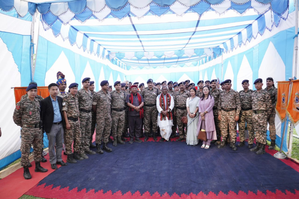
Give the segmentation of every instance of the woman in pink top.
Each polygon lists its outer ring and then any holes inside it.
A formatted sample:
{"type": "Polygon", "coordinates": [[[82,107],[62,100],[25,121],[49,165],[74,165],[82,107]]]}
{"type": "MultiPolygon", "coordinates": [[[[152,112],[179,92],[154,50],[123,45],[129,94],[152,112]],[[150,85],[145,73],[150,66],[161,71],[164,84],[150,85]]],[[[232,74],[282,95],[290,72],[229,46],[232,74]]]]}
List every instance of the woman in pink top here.
{"type": "Polygon", "coordinates": [[[197,131],[199,134],[199,132],[201,128],[202,122],[204,122],[204,128],[206,131],[207,137],[207,141],[203,141],[201,148],[209,149],[211,141],[212,140],[217,140],[216,130],[215,126],[213,113],[214,99],[210,94],[210,90],[207,85],[203,87],[203,91],[204,95],[201,98],[198,105],[199,110],[198,111],[200,115],[199,118],[197,131]]]}

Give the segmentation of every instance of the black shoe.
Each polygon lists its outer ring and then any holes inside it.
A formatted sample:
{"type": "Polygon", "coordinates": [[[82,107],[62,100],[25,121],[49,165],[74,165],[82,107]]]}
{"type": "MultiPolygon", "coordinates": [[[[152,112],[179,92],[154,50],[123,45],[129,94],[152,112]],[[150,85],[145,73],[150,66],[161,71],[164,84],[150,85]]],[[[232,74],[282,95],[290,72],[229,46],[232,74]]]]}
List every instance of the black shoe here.
{"type": "Polygon", "coordinates": [[[236,147],[235,143],[231,143],[230,146],[234,152],[235,151],[237,150],[237,145],[236,147]]]}
{"type": "Polygon", "coordinates": [[[84,159],[88,159],[88,156],[84,153],[80,154],[79,155],[84,159]]]}
{"type": "Polygon", "coordinates": [[[112,152],[112,149],[106,146],[108,145],[105,143],[104,142],[102,149],[107,152],[112,152]]]}
{"type": "Polygon", "coordinates": [[[44,157],[43,155],[42,158],[41,162],[47,162],[47,158],[46,160],[44,157]]]}
{"type": "Polygon", "coordinates": [[[89,149],[85,150],[85,153],[88,154],[93,155],[97,153],[91,150],[87,150],[89,149]]]}
{"type": "Polygon", "coordinates": [[[254,152],[258,151],[260,147],[260,143],[256,143],[256,146],[255,147],[250,149],[250,151],[254,152]]]}
{"type": "Polygon", "coordinates": [[[131,138],[129,142],[131,144],[133,144],[133,139],[131,138]]]}
{"type": "Polygon", "coordinates": [[[142,142],[138,137],[137,139],[136,137],[135,142],[139,143],[143,143],[142,142]]]}
{"type": "Polygon", "coordinates": [[[95,147],[97,146],[92,143],[90,143],[90,148],[97,148],[95,147]]]}
{"type": "Polygon", "coordinates": [[[158,141],[160,142],[164,142],[165,140],[166,139],[162,138],[158,141]]]}
{"type": "Polygon", "coordinates": [[[62,166],[66,166],[68,164],[66,163],[62,160],[63,161],[58,161],[55,163],[62,166]]]}
{"type": "Polygon", "coordinates": [[[123,142],[121,138],[122,137],[118,137],[117,142],[121,144],[125,144],[124,140],[123,142]]]}
{"type": "Polygon", "coordinates": [[[236,146],[241,147],[245,145],[245,144],[244,140],[243,142],[238,142],[240,143],[236,146]]]}
{"type": "Polygon", "coordinates": [[[156,134],[157,133],[153,133],[153,137],[154,141],[157,141],[156,134]]]}
{"type": "Polygon", "coordinates": [[[257,153],[255,154],[260,155],[265,153],[265,145],[264,144],[260,144],[260,147],[258,151],[255,152],[257,153]]]}
{"type": "Polygon", "coordinates": [[[55,170],[58,169],[56,164],[51,164],[51,168],[55,170]]]}
{"type": "Polygon", "coordinates": [[[73,154],[69,154],[68,156],[67,154],[67,162],[70,163],[77,163],[77,161],[73,158],[73,154]]]}
{"type": "Polygon", "coordinates": [[[76,152],[73,153],[73,158],[76,160],[83,160],[83,158],[76,152]]]}
{"type": "Polygon", "coordinates": [[[101,150],[101,145],[99,144],[97,144],[97,153],[102,154],[104,153],[102,149],[101,150]]]}
{"type": "Polygon", "coordinates": [[[248,144],[248,149],[251,149],[253,146],[253,144],[248,144]]]}
{"type": "Polygon", "coordinates": [[[28,167],[32,167],[32,165],[33,164],[29,163],[28,167]]]}
{"type": "Polygon", "coordinates": [[[271,140],[271,143],[268,149],[271,150],[275,150],[275,140],[271,140]]]}
{"type": "Polygon", "coordinates": [[[145,137],[144,141],[146,142],[148,139],[148,135],[149,134],[145,133],[145,137]]]}
{"type": "Polygon", "coordinates": [[[113,146],[117,146],[117,139],[115,138],[113,142],[113,146]]]}
{"type": "Polygon", "coordinates": [[[185,139],[180,137],[177,141],[176,139],[177,142],[183,141],[185,139]]]}
{"type": "Polygon", "coordinates": [[[36,168],[35,166],[35,172],[47,172],[48,170],[42,167],[41,168],[40,162],[36,162],[35,164],[36,168]]]}
{"type": "Polygon", "coordinates": [[[24,167],[24,174],[23,172],[24,179],[31,179],[32,177],[29,171],[28,167],[24,167]]]}
{"type": "Polygon", "coordinates": [[[218,148],[222,148],[225,147],[225,141],[223,141],[219,144],[221,145],[218,145],[218,148]]]}

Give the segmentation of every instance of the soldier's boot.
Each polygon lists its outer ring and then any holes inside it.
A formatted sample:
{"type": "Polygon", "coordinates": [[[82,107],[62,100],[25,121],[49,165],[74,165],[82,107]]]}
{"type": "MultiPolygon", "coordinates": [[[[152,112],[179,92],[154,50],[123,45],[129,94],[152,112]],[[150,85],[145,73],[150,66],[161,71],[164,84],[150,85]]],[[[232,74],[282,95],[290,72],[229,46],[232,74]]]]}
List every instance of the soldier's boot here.
{"type": "Polygon", "coordinates": [[[275,140],[271,140],[271,143],[268,149],[271,150],[275,150],[275,140]]]}
{"type": "Polygon", "coordinates": [[[149,134],[147,133],[145,133],[145,137],[144,141],[146,142],[148,139],[149,134]]]}
{"type": "Polygon", "coordinates": [[[85,150],[85,154],[88,154],[93,155],[97,153],[93,151],[88,148],[85,150]]]}
{"type": "Polygon", "coordinates": [[[114,137],[113,146],[117,146],[117,137],[114,137]]]}
{"type": "Polygon", "coordinates": [[[84,153],[80,154],[80,156],[84,159],[88,159],[89,157],[84,153]]]}
{"type": "Polygon", "coordinates": [[[255,154],[260,155],[265,153],[265,145],[264,144],[260,144],[260,147],[258,151],[255,152],[257,153],[255,154]]]}
{"type": "Polygon", "coordinates": [[[248,144],[248,149],[251,149],[253,146],[253,144],[248,144]]]}
{"type": "Polygon", "coordinates": [[[73,153],[73,158],[76,160],[83,160],[83,157],[82,157],[76,152],[73,153]]]}
{"type": "Polygon", "coordinates": [[[221,141],[220,145],[218,145],[218,148],[222,148],[225,147],[225,141],[221,141]]]}
{"type": "Polygon", "coordinates": [[[68,154],[67,157],[67,162],[70,163],[76,163],[77,161],[73,158],[73,154],[68,154]]]}
{"type": "Polygon", "coordinates": [[[46,169],[42,167],[41,168],[40,162],[35,162],[35,172],[46,172],[49,170],[47,169],[46,169]]]}
{"type": "Polygon", "coordinates": [[[117,142],[121,144],[125,144],[124,140],[123,142],[121,138],[122,137],[118,137],[117,142]]]}
{"type": "Polygon", "coordinates": [[[42,154],[42,158],[41,162],[47,162],[47,160],[42,154]]]}
{"type": "Polygon", "coordinates": [[[232,150],[236,151],[237,149],[237,147],[233,141],[232,143],[231,141],[230,146],[232,149],[232,150]]]}
{"type": "Polygon", "coordinates": [[[105,143],[104,142],[102,149],[107,152],[112,152],[112,149],[106,146],[108,145],[105,143]]]}
{"type": "Polygon", "coordinates": [[[97,153],[102,154],[104,153],[102,149],[101,150],[101,145],[99,144],[95,145],[97,146],[97,153]]]}
{"type": "Polygon", "coordinates": [[[260,143],[257,142],[255,147],[250,149],[251,152],[255,152],[259,150],[260,146],[260,143]]]}
{"type": "Polygon", "coordinates": [[[157,141],[156,133],[153,133],[153,137],[154,141],[157,141]]]}
{"type": "Polygon", "coordinates": [[[29,171],[28,167],[23,167],[24,169],[24,174],[23,172],[24,179],[31,179],[32,177],[29,171]]]}
{"type": "Polygon", "coordinates": [[[95,146],[91,141],[90,143],[90,148],[96,148],[96,144],[95,146]]]}
{"type": "Polygon", "coordinates": [[[241,142],[238,142],[240,143],[236,146],[241,147],[245,145],[245,141],[241,142]]]}

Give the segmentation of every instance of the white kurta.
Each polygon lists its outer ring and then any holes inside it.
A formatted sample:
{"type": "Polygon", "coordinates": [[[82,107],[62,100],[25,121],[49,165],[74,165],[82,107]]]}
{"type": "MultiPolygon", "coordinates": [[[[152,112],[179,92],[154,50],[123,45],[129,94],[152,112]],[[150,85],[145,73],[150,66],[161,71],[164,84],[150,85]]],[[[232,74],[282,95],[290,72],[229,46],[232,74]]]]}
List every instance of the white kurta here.
{"type": "MultiPolygon", "coordinates": [[[[169,141],[169,138],[172,132],[173,120],[168,120],[167,116],[166,119],[161,121],[160,118],[161,111],[163,111],[162,107],[160,105],[160,95],[157,96],[156,101],[156,105],[158,112],[158,118],[157,123],[160,128],[160,133],[161,137],[168,141],[169,141]]],[[[170,105],[169,107],[172,111],[174,107],[174,101],[172,96],[170,94],[171,98],[170,105]]],[[[164,102],[166,98],[166,94],[164,97],[164,102]]],[[[164,103],[166,104],[165,101],[164,103]]]]}

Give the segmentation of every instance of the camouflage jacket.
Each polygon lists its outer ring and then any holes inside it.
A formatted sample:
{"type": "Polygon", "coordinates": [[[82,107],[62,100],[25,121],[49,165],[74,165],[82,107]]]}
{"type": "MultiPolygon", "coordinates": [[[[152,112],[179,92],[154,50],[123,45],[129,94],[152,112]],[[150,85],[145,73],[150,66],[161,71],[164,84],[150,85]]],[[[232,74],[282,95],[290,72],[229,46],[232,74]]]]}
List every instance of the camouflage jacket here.
{"type": "Polygon", "coordinates": [[[127,96],[124,92],[120,91],[118,92],[115,90],[111,92],[111,105],[113,110],[113,108],[118,109],[122,109],[126,107],[125,105],[126,97],[127,96]]]}
{"type": "Polygon", "coordinates": [[[66,97],[68,94],[66,92],[62,93],[59,91],[58,95],[56,95],[62,98],[66,97]]]}
{"type": "Polygon", "coordinates": [[[67,113],[67,117],[78,118],[79,116],[79,107],[78,96],[73,96],[72,94],[68,94],[67,96],[63,98],[63,104],[62,104],[63,106],[62,111],[65,111],[67,113]]]}
{"type": "Polygon", "coordinates": [[[203,90],[198,89],[196,92],[196,96],[200,97],[200,99],[203,95],[203,90]]]}
{"type": "Polygon", "coordinates": [[[150,90],[147,86],[147,88],[144,88],[141,94],[144,100],[145,107],[147,105],[155,105],[156,103],[156,99],[159,94],[159,93],[158,89],[154,88],[150,90]]]}
{"type": "MultiPolygon", "coordinates": [[[[34,98],[37,99],[40,103],[44,98],[39,95],[38,95],[34,98]]],[[[27,98],[28,96],[27,92],[26,94],[21,97],[21,100],[27,98]]]]}
{"type": "Polygon", "coordinates": [[[252,109],[254,110],[258,110],[267,111],[268,117],[271,114],[272,110],[272,104],[270,96],[267,91],[263,90],[259,91],[253,91],[251,96],[252,98],[252,109]]]}
{"type": "Polygon", "coordinates": [[[88,89],[88,91],[84,90],[84,88],[83,88],[79,90],[78,93],[79,110],[82,109],[89,111],[92,109],[92,102],[93,98],[91,93],[88,89]]]}
{"type": "Polygon", "coordinates": [[[218,105],[218,112],[219,112],[223,109],[227,109],[225,110],[232,109],[236,109],[236,114],[239,115],[241,108],[239,93],[236,91],[232,89],[231,89],[227,92],[228,91],[224,91],[220,92],[219,100],[218,105]]]}
{"type": "Polygon", "coordinates": [[[217,88],[213,89],[215,90],[211,89],[210,92],[210,94],[213,96],[214,100],[214,107],[216,107],[216,109],[219,101],[220,92],[222,92],[217,88]]]}
{"type": "Polygon", "coordinates": [[[240,99],[241,105],[241,109],[243,110],[247,110],[252,109],[252,92],[254,91],[250,89],[246,92],[243,90],[239,92],[240,99]]]}
{"type": "Polygon", "coordinates": [[[93,98],[93,103],[91,104],[97,107],[96,114],[98,115],[102,115],[108,117],[112,116],[111,115],[111,98],[110,93],[106,93],[102,90],[101,90],[96,93],[95,94],[93,98]]]}
{"type": "Polygon", "coordinates": [[[268,90],[266,87],[264,90],[267,91],[270,96],[272,104],[272,109],[275,109],[277,100],[277,88],[273,87],[268,90]]]}
{"type": "Polygon", "coordinates": [[[180,91],[177,93],[176,94],[174,98],[174,101],[175,107],[179,107],[181,108],[186,107],[186,103],[187,99],[189,96],[189,92],[187,91],[180,91]]]}

